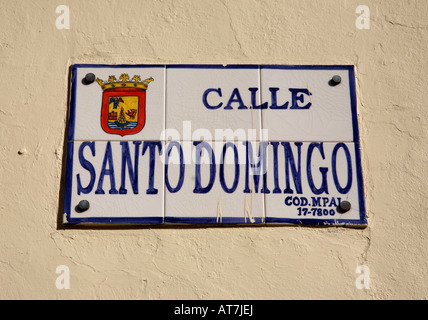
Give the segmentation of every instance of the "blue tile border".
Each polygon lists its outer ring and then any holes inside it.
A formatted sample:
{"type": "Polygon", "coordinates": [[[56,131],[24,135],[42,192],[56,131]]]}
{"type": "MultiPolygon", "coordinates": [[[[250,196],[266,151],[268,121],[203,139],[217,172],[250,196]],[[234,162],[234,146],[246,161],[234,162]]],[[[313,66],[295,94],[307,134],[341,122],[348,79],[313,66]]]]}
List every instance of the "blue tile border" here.
{"type": "Polygon", "coordinates": [[[165,223],[182,224],[215,224],[217,225],[234,224],[257,225],[264,224],[261,217],[254,217],[255,222],[252,224],[248,218],[240,217],[225,217],[221,218],[221,221],[217,222],[217,217],[174,217],[167,216],[165,219],[165,223]]]}
{"type": "Polygon", "coordinates": [[[365,226],[367,223],[361,220],[337,219],[303,219],[281,218],[270,218],[266,217],[266,224],[289,224],[293,225],[316,226],[365,226]]]}
{"type": "Polygon", "coordinates": [[[70,220],[71,208],[72,186],[73,165],[74,145],[74,141],[69,141],[67,144],[66,168],[65,190],[64,201],[64,213],[68,222],[70,220]]]}
{"type": "Polygon", "coordinates": [[[274,69],[295,70],[349,70],[347,71],[353,70],[354,66],[352,65],[276,65],[272,64],[268,65],[263,65],[263,64],[259,66],[262,69],[274,69]]]}
{"type": "Polygon", "coordinates": [[[119,64],[115,65],[101,64],[74,64],[73,67],[78,68],[164,68],[167,66],[164,64],[134,64],[136,65],[128,64],[119,64]]]}
{"type": "Polygon", "coordinates": [[[77,80],[77,68],[78,67],[74,66],[71,69],[71,85],[69,107],[68,130],[68,141],[73,141],[74,139],[75,128],[76,108],[76,102],[77,80]]]}
{"type": "Polygon", "coordinates": [[[214,64],[199,64],[201,65],[195,64],[171,64],[166,66],[167,69],[259,69],[260,67],[259,65],[243,64],[232,64],[228,65],[214,64]]]}
{"type": "Polygon", "coordinates": [[[162,217],[91,217],[87,218],[72,218],[68,220],[68,224],[88,224],[92,223],[97,224],[163,224],[164,222],[162,217]]]}
{"type": "Polygon", "coordinates": [[[349,69],[349,85],[350,89],[351,107],[352,118],[353,132],[353,141],[356,142],[360,142],[358,123],[357,106],[356,92],[355,75],[354,67],[352,66],[353,67],[349,69]]]}
{"type": "Polygon", "coordinates": [[[354,143],[355,148],[356,168],[357,181],[358,193],[359,202],[360,216],[360,221],[358,221],[362,224],[367,224],[367,217],[365,201],[364,184],[362,168],[361,159],[361,147],[360,143],[354,143]]]}

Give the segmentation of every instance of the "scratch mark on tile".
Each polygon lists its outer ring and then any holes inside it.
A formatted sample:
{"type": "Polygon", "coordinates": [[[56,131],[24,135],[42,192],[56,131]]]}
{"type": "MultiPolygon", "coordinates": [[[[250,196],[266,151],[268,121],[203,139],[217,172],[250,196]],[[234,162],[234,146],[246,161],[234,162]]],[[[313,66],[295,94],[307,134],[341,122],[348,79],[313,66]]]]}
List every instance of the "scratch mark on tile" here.
{"type": "MultiPolygon", "coordinates": [[[[254,223],[255,221],[255,220],[252,216],[252,211],[249,206],[248,204],[248,200],[247,196],[245,196],[244,207],[244,212],[245,224],[247,221],[247,216],[251,223],[254,223]]],[[[251,203],[252,201],[252,193],[251,195],[251,203]]]]}
{"type": "Polygon", "coordinates": [[[217,218],[216,222],[218,223],[220,222],[221,224],[222,220],[222,214],[221,201],[219,198],[217,208],[217,218]]]}

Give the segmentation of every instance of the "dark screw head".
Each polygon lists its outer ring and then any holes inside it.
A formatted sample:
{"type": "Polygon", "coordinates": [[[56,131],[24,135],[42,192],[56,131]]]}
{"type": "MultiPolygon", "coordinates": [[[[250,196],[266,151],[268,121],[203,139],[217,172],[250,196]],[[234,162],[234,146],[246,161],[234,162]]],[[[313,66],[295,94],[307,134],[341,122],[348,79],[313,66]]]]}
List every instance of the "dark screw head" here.
{"type": "Polygon", "coordinates": [[[329,85],[331,86],[335,86],[341,83],[341,77],[338,75],[334,75],[330,81],[329,80],[329,85]]]}
{"type": "Polygon", "coordinates": [[[340,213],[344,213],[348,212],[351,208],[351,203],[348,201],[343,201],[339,204],[338,208],[338,212],[340,213]]]}
{"type": "Polygon", "coordinates": [[[81,200],[78,205],[78,207],[77,205],[79,211],[82,212],[88,210],[90,206],[89,202],[86,200],[81,200]]]}
{"type": "Polygon", "coordinates": [[[88,85],[94,82],[96,78],[94,74],[92,73],[87,73],[82,81],[83,84],[88,85]]]}

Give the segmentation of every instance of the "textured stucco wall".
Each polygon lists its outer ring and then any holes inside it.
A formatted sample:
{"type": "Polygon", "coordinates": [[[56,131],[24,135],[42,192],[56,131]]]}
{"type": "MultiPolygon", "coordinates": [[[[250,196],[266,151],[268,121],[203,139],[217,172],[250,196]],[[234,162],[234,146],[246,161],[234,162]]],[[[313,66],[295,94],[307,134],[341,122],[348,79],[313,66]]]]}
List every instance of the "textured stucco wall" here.
{"type": "Polygon", "coordinates": [[[394,298],[423,299],[428,298],[427,267],[427,233],[428,213],[426,208],[428,153],[427,68],[428,44],[428,1],[381,0],[307,1],[252,0],[168,1],[0,0],[0,97],[0,298],[78,299],[110,298],[115,299],[209,299],[390,299],[394,298]],[[189,63],[354,64],[357,72],[357,93],[368,221],[367,229],[281,227],[243,228],[170,228],[96,229],[63,229],[56,226],[60,204],[67,108],[68,68],[72,63],[189,63]],[[368,5],[371,16],[370,30],[357,30],[355,8],[361,4],[368,5]],[[55,8],[62,3],[70,7],[70,30],[57,30],[55,8]],[[55,285],[57,265],[67,265],[70,270],[70,290],[58,290],[55,285]],[[370,290],[360,290],[355,287],[357,265],[370,267],[370,290]]]}

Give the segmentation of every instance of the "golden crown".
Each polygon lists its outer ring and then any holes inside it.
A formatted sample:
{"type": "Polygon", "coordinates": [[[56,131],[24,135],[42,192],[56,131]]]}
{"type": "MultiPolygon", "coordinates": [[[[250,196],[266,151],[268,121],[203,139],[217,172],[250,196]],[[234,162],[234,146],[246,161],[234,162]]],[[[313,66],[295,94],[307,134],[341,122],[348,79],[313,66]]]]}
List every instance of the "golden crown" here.
{"type": "Polygon", "coordinates": [[[155,80],[151,77],[143,81],[141,81],[141,77],[139,75],[135,75],[132,79],[134,81],[129,81],[129,75],[127,74],[123,74],[119,77],[120,81],[117,81],[115,76],[109,76],[108,81],[106,82],[98,78],[96,80],[101,87],[103,91],[107,89],[116,88],[139,88],[145,90],[146,90],[149,83],[155,80]]]}

